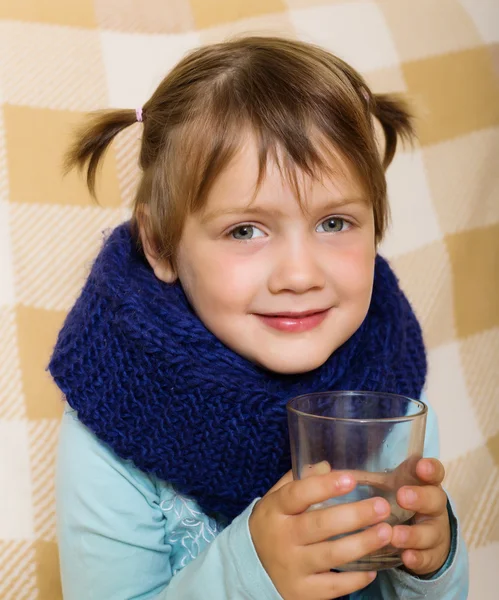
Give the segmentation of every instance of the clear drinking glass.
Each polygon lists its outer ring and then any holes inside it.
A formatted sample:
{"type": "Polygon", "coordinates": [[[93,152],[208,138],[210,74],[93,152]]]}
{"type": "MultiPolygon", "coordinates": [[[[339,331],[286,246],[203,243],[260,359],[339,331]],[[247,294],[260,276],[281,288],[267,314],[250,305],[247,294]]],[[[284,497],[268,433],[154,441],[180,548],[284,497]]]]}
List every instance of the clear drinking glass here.
{"type": "MultiPolygon", "coordinates": [[[[412,512],[403,509],[396,503],[396,494],[399,488],[405,485],[419,485],[415,470],[417,463],[423,453],[427,411],[426,405],[422,402],[398,395],[378,392],[337,391],[303,395],[290,400],[287,404],[293,474],[295,479],[305,478],[311,471],[310,467],[326,460],[333,470],[346,470],[354,476],[357,482],[356,488],[350,493],[313,506],[311,510],[343,503],[352,502],[375,497],[384,497],[389,503],[392,511],[386,522],[393,525],[406,523],[413,516],[412,512]]],[[[366,570],[383,570],[401,565],[400,550],[389,545],[357,561],[337,567],[341,571],[366,570]]]]}

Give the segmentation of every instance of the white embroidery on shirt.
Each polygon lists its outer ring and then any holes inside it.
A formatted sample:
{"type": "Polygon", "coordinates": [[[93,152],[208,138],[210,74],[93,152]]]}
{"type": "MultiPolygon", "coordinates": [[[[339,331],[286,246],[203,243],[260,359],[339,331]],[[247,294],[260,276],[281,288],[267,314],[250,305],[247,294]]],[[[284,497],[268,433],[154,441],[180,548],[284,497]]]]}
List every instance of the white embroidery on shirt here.
{"type": "Polygon", "coordinates": [[[200,554],[215,538],[224,528],[214,519],[208,517],[198,509],[193,501],[173,491],[173,496],[167,500],[161,502],[160,507],[166,518],[173,514],[178,521],[168,536],[165,541],[172,546],[174,555],[173,576],[177,573],[200,554]]]}

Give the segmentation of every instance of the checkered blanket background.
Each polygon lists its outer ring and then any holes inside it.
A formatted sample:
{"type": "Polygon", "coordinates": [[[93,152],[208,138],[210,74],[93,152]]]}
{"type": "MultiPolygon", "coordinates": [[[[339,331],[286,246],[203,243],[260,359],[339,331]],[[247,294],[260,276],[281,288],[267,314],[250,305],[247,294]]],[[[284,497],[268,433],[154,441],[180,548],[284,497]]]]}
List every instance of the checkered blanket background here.
{"type": "Polygon", "coordinates": [[[83,282],[101,242],[101,232],[125,219],[137,179],[136,154],[142,125],[133,126],[116,140],[102,171],[99,190],[102,206],[94,205],[77,175],[60,178],[61,155],[72,129],[85,112],[107,106],[134,108],[144,103],[167,71],[190,48],[240,32],[292,35],[321,44],[359,68],[375,90],[407,92],[418,110],[419,142],[413,151],[400,152],[388,173],[394,223],[382,250],[392,261],[424,325],[430,364],[428,394],[440,418],[442,455],[448,471],[447,486],[455,499],[471,554],[471,600],[497,598],[496,578],[499,556],[499,164],[499,0],[169,0],[128,0],[0,0],[0,599],[60,599],[54,511],[54,457],[62,404],[60,395],[44,370],[58,331],[83,282]]]}

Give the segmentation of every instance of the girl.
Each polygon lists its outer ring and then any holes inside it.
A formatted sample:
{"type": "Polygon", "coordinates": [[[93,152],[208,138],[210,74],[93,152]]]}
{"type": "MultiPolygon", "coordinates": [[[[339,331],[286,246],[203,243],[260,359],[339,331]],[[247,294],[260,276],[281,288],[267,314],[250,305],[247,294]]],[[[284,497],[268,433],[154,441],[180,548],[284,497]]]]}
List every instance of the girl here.
{"type": "MultiPolygon", "coordinates": [[[[394,155],[398,137],[412,137],[411,121],[404,104],[389,96],[373,94],[353,68],[318,47],[287,39],[250,37],[197,49],[181,61],[162,82],[142,110],[108,110],[94,116],[68,153],[67,168],[88,166],[87,181],[93,195],[98,163],[114,136],[138,119],[144,126],[140,157],[141,177],[131,219],[108,236],[80,296],[63,326],[49,368],[68,403],[63,419],[58,462],[57,511],[63,590],[66,599],[246,599],[323,600],[351,594],[351,598],[466,598],[467,558],[454,513],[441,486],[444,470],[436,458],[420,460],[417,470],[422,486],[399,489],[398,502],[417,513],[413,526],[388,526],[389,505],[382,498],[311,511],[309,506],[354,489],[352,475],[340,477],[329,469],[301,481],[291,481],[285,403],[303,392],[338,389],[378,390],[420,397],[425,383],[426,359],[419,326],[387,263],[375,253],[385,230],[388,212],[384,171],[394,155]],[[404,567],[376,573],[340,572],[341,566],[390,543],[403,550],[404,567]],[[387,140],[380,159],[373,119],[380,122],[387,140]],[[335,542],[330,537],[362,530],[335,542]]],[[[425,456],[438,456],[438,440],[434,413],[430,411],[425,456]]]]}

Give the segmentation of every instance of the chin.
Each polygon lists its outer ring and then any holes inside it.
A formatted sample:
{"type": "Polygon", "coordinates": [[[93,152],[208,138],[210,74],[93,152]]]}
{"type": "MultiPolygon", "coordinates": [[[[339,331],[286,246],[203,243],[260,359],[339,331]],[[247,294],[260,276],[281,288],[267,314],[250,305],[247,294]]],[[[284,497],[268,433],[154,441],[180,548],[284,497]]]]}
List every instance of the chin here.
{"type": "Polygon", "coordinates": [[[315,357],[308,356],[305,360],[303,357],[290,357],[285,355],[266,357],[257,361],[259,365],[273,372],[285,375],[301,374],[309,372],[320,367],[326,362],[330,355],[329,353],[327,356],[315,357]]]}

